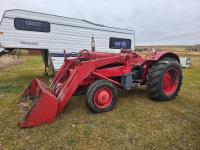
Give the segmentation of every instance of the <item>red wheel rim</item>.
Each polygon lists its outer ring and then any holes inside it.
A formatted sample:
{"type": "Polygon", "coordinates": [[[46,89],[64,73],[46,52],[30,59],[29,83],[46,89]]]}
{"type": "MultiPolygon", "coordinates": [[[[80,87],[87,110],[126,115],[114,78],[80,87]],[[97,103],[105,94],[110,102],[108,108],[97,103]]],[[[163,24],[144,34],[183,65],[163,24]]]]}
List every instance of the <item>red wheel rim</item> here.
{"type": "Polygon", "coordinates": [[[166,71],[163,76],[162,83],[162,88],[165,94],[168,95],[173,95],[175,92],[178,86],[179,75],[177,70],[173,69],[170,69],[166,71]]]}
{"type": "Polygon", "coordinates": [[[108,107],[112,101],[113,97],[112,92],[110,88],[101,88],[97,90],[94,96],[94,102],[95,106],[101,109],[108,107]]]}

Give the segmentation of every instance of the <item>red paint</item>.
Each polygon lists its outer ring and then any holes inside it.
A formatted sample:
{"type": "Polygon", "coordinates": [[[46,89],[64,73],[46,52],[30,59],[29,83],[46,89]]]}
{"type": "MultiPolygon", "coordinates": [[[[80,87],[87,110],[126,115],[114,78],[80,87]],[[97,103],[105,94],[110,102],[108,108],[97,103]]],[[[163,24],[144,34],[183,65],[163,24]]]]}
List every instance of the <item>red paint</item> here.
{"type": "Polygon", "coordinates": [[[167,70],[163,76],[162,82],[162,86],[163,90],[166,95],[172,95],[176,90],[178,86],[179,73],[178,75],[177,70],[171,69],[169,70],[167,70]]]}
{"type": "Polygon", "coordinates": [[[98,89],[95,94],[93,99],[95,106],[101,109],[104,108],[108,107],[112,101],[113,97],[112,92],[110,88],[100,88],[102,89],[98,89]]]}
{"type": "MultiPolygon", "coordinates": [[[[61,68],[54,77],[50,86],[48,87],[42,82],[38,79],[34,79],[27,89],[25,90],[20,99],[20,104],[22,108],[26,102],[25,98],[30,96],[36,98],[31,107],[27,112],[23,120],[19,122],[19,126],[22,127],[37,126],[45,123],[49,123],[53,122],[56,118],[63,110],[66,105],[79,86],[82,88],[86,88],[93,82],[98,79],[103,79],[107,80],[116,86],[120,88],[122,87],[121,83],[110,78],[113,77],[120,77],[125,75],[131,73],[134,68],[138,66],[143,67],[143,74],[141,78],[141,84],[145,84],[148,70],[153,62],[157,61],[164,56],[177,56],[172,53],[163,53],[152,54],[148,56],[144,59],[140,56],[133,52],[129,51],[125,51],[121,53],[117,54],[106,53],[90,52],[84,51],[84,54],[79,57],[89,60],[80,62],[79,58],[71,60],[66,59],[61,68]],[[113,65],[113,64],[117,66],[108,67],[109,65],[113,65]]],[[[112,99],[112,93],[109,88],[104,88],[98,91],[97,91],[94,97],[94,101],[95,105],[99,108],[105,108],[111,103],[112,99]]],[[[169,71],[163,78],[163,87],[164,91],[168,94],[172,93],[176,87],[176,82],[169,71]]]]}

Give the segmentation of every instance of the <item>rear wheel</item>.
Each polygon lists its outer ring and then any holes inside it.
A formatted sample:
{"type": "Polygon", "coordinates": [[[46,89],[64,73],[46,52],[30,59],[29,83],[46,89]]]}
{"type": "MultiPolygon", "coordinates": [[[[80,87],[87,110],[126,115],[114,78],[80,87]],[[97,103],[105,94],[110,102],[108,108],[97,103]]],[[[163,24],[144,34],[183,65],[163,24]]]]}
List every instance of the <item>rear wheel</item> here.
{"type": "Polygon", "coordinates": [[[180,87],[182,83],[182,70],[180,64],[176,61],[170,58],[164,58],[152,66],[152,67],[149,71],[147,78],[147,87],[148,93],[151,98],[155,100],[164,101],[170,100],[176,97],[177,96],[180,89],[180,87]]]}
{"type": "Polygon", "coordinates": [[[118,97],[117,96],[117,88],[111,83],[106,80],[97,80],[99,81],[95,81],[92,85],[90,85],[86,93],[86,98],[85,100],[88,107],[92,112],[97,113],[106,112],[112,110],[117,101],[118,97]]]}

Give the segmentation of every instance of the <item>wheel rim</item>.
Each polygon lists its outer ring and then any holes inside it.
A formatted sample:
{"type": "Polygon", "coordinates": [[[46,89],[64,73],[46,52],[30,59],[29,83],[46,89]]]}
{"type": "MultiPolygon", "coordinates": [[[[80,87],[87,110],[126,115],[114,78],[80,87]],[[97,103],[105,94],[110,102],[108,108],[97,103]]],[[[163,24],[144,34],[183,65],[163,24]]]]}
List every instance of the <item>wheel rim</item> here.
{"type": "Polygon", "coordinates": [[[95,94],[94,97],[94,102],[95,106],[102,109],[103,108],[105,108],[109,106],[112,101],[113,97],[112,92],[110,88],[100,88],[102,89],[98,89],[95,94]]]}
{"type": "Polygon", "coordinates": [[[162,83],[162,88],[165,94],[168,95],[173,95],[177,89],[178,85],[179,75],[177,70],[175,69],[170,69],[166,71],[163,76],[162,83]]]}

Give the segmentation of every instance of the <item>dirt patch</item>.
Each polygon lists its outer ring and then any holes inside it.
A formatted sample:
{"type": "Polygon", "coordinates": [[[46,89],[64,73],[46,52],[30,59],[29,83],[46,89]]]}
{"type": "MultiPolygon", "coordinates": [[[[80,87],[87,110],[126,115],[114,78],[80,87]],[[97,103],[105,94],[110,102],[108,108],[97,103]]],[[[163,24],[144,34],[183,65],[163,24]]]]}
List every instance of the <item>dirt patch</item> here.
{"type": "Polygon", "coordinates": [[[21,62],[20,58],[19,60],[17,59],[13,59],[13,57],[9,55],[5,55],[7,56],[1,56],[0,59],[0,70],[3,70],[10,67],[15,66],[21,63],[21,62]]]}

